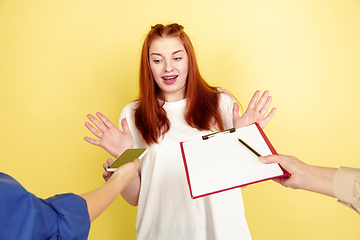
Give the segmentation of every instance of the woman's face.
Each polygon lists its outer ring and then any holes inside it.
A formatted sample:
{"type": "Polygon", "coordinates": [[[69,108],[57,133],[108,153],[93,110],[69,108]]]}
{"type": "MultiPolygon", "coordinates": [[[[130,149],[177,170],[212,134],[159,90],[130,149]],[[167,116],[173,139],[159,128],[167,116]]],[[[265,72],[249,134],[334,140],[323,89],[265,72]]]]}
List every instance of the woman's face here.
{"type": "Polygon", "coordinates": [[[185,89],[188,73],[188,58],[187,53],[179,37],[166,37],[164,38],[159,38],[153,41],[150,46],[149,51],[149,57],[151,70],[156,83],[163,93],[165,97],[165,101],[172,102],[181,100],[185,98],[185,89]]]}

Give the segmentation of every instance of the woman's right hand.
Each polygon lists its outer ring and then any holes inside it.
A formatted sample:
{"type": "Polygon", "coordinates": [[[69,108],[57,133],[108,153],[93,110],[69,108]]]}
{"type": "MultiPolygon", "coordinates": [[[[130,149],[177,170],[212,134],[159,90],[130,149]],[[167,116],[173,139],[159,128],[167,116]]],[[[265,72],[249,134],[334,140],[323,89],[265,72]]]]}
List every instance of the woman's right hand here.
{"type": "Polygon", "coordinates": [[[97,112],[96,115],[101,121],[100,122],[97,118],[90,114],[87,115],[88,119],[98,128],[95,128],[90,122],[85,122],[85,126],[97,137],[101,140],[99,140],[88,137],[83,138],[88,142],[94,145],[99,146],[106,150],[110,154],[116,158],[121,154],[128,148],[132,148],[133,144],[133,139],[127,123],[126,118],[122,119],[121,123],[123,131],[119,130],[112,122],[99,112],[97,112]]]}

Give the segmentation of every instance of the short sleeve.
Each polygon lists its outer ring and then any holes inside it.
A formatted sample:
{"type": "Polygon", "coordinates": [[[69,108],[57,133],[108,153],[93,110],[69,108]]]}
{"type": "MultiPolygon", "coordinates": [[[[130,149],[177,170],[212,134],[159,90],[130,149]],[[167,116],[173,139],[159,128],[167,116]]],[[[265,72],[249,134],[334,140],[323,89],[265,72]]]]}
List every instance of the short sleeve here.
{"type": "Polygon", "coordinates": [[[225,129],[232,128],[233,126],[233,110],[234,104],[236,101],[232,94],[227,90],[225,89],[219,88],[218,90],[220,93],[220,100],[219,104],[221,111],[223,119],[225,129]]]}
{"type": "Polygon", "coordinates": [[[141,134],[138,130],[135,125],[135,118],[134,116],[136,107],[138,106],[138,101],[136,101],[128,104],[122,109],[119,120],[119,128],[122,132],[121,122],[123,118],[126,118],[130,132],[131,132],[134,142],[133,148],[144,148],[148,147],[144,141],[141,134]]]}
{"type": "Polygon", "coordinates": [[[134,125],[134,112],[138,104],[138,101],[136,101],[134,102],[128,103],[122,110],[120,114],[119,123],[119,129],[122,130],[121,123],[122,119],[125,118],[126,118],[129,126],[130,127],[134,125]]]}
{"type": "Polygon", "coordinates": [[[29,192],[24,188],[14,179],[8,175],[0,172],[0,229],[6,229],[6,231],[0,231],[0,239],[14,240],[23,239],[37,239],[35,240],[48,239],[52,240],[61,239],[77,240],[87,239],[90,226],[90,220],[87,208],[86,201],[81,197],[71,193],[58,195],[45,200],[37,197],[33,194],[29,192]]]}
{"type": "MultiPolygon", "coordinates": [[[[87,207],[86,201],[81,197],[77,195],[70,193],[64,194],[56,195],[50,198],[43,200],[45,204],[51,207],[57,213],[57,217],[58,233],[61,238],[59,239],[87,239],[90,226],[90,220],[87,207]]],[[[53,239],[58,239],[57,237],[53,239]]]]}

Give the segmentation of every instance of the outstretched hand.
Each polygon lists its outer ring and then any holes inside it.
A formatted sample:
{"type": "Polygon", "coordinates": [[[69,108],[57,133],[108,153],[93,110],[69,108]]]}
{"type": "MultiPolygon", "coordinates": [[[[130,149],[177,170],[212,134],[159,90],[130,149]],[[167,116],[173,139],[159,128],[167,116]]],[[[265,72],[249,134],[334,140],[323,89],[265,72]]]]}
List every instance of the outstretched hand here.
{"type": "Polygon", "coordinates": [[[264,163],[277,163],[279,164],[290,173],[290,177],[285,177],[274,179],[277,182],[286,187],[289,187],[295,189],[301,189],[310,191],[330,196],[335,197],[333,189],[333,184],[337,168],[333,168],[309,165],[292,156],[280,155],[271,155],[265,156],[259,158],[260,161],[264,163]]]}
{"type": "MultiPolygon", "coordinates": [[[[140,159],[136,159],[131,162],[129,162],[119,167],[117,170],[110,174],[110,172],[105,172],[108,173],[108,177],[104,177],[105,181],[108,182],[113,181],[117,181],[116,177],[119,176],[121,179],[121,184],[126,186],[130,184],[132,180],[134,180],[137,176],[138,178],[138,170],[140,167],[141,161],[140,159]]],[[[108,162],[112,162],[112,160],[108,158],[108,162]]]]}
{"type": "Polygon", "coordinates": [[[287,177],[277,178],[273,180],[275,181],[286,187],[290,187],[291,188],[296,189],[300,188],[300,184],[304,181],[301,180],[304,175],[305,177],[305,170],[307,165],[303,162],[294,157],[290,156],[282,155],[270,155],[268,156],[263,156],[259,158],[260,161],[264,163],[277,163],[281,165],[281,166],[291,174],[289,177],[287,177]]]}
{"type": "Polygon", "coordinates": [[[270,105],[272,98],[273,97],[269,96],[269,91],[265,91],[260,98],[258,102],[260,91],[256,91],[251,100],[244,114],[240,118],[239,109],[239,105],[236,103],[234,103],[233,112],[233,122],[234,128],[239,128],[257,122],[263,129],[266,125],[274,115],[276,111],[276,108],[272,108],[270,112],[266,115],[270,105]]]}
{"type": "Polygon", "coordinates": [[[117,157],[128,148],[132,148],[133,144],[133,139],[127,123],[126,118],[122,119],[121,123],[123,131],[119,130],[113,123],[102,114],[97,111],[96,116],[101,120],[100,122],[97,118],[90,114],[87,115],[88,119],[97,127],[95,128],[90,122],[85,122],[85,126],[97,137],[99,138],[99,140],[88,137],[84,138],[86,141],[94,145],[99,146],[103,148],[114,157],[117,157]]]}

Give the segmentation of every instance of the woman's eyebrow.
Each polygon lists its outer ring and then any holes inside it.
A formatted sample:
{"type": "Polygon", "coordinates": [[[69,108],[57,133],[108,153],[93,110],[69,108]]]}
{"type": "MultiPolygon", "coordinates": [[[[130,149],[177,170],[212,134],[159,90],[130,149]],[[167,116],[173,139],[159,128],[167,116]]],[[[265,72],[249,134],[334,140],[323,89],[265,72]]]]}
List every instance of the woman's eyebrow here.
{"type": "MultiPolygon", "coordinates": [[[[171,54],[174,55],[180,52],[184,52],[184,50],[180,50],[182,49],[175,51],[171,54]]],[[[161,56],[161,57],[163,56],[159,53],[156,52],[152,53],[151,52],[150,56],[154,55],[161,56]]]]}
{"type": "Polygon", "coordinates": [[[159,53],[151,53],[150,56],[154,55],[161,56],[161,57],[163,56],[159,53]]]}
{"type": "Polygon", "coordinates": [[[184,52],[184,50],[180,50],[182,49],[178,50],[172,53],[174,54],[171,55],[174,55],[180,52],[184,52]]]}

